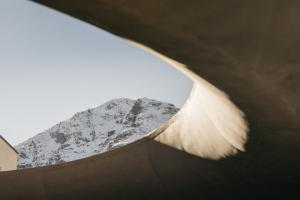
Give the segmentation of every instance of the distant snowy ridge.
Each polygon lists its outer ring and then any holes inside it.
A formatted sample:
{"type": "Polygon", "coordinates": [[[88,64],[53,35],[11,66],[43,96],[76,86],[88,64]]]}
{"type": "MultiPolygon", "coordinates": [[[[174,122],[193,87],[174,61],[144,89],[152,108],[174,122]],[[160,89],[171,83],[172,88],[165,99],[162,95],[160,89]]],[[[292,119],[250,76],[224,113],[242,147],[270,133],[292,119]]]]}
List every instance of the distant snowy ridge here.
{"type": "Polygon", "coordinates": [[[112,100],[98,107],[77,113],[70,119],[62,122],[16,146],[17,151],[19,152],[18,165],[18,169],[52,165],[62,163],[87,157],[113,149],[137,140],[143,137],[151,131],[157,128],[172,117],[178,110],[174,105],[146,98],[142,98],[135,100],[124,98],[112,100]]]}

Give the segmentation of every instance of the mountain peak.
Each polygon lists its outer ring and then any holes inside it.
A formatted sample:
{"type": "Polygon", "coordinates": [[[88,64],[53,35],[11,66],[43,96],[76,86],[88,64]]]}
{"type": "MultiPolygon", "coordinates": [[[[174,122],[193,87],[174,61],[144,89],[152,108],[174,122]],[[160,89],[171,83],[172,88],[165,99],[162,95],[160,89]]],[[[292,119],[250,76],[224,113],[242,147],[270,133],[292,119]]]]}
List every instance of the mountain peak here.
{"type": "Polygon", "coordinates": [[[76,113],[73,117],[65,121],[60,122],[49,129],[39,134],[16,146],[16,148],[19,152],[18,165],[19,168],[25,168],[50,165],[57,164],[83,158],[107,151],[116,148],[144,137],[149,132],[157,128],[163,123],[170,119],[178,110],[174,105],[147,98],[139,98],[135,100],[124,98],[117,98],[109,101],[95,108],[88,109],[84,111],[76,113]]]}

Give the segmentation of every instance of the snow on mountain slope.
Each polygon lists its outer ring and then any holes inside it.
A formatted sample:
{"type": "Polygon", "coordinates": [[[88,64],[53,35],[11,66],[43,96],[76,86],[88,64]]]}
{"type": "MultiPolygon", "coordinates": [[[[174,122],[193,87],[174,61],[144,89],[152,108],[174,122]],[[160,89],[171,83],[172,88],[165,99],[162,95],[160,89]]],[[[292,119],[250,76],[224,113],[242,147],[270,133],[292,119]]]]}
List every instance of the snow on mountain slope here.
{"type": "Polygon", "coordinates": [[[16,146],[19,153],[18,162],[18,169],[52,165],[79,159],[107,151],[116,148],[144,137],[149,132],[157,128],[163,123],[170,119],[178,110],[174,105],[146,98],[134,100],[123,98],[112,100],[96,108],[77,113],[70,119],[62,122],[16,146]]]}

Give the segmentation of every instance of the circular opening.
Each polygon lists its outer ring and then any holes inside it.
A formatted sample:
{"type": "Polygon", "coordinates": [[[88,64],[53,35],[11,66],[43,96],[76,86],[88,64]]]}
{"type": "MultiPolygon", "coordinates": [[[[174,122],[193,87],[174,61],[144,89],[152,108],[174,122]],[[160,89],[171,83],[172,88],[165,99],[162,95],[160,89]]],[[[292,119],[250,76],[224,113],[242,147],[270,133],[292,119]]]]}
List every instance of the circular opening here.
{"type": "Polygon", "coordinates": [[[0,60],[0,88],[1,94],[0,113],[0,133],[19,151],[18,162],[19,168],[24,168],[56,164],[82,158],[106,151],[139,139],[172,117],[184,103],[192,86],[191,80],[155,56],[130,44],[124,40],[88,24],[28,1],[5,0],[0,2],[0,20],[2,27],[0,40],[1,44],[0,51],[3,59],[0,60]]]}

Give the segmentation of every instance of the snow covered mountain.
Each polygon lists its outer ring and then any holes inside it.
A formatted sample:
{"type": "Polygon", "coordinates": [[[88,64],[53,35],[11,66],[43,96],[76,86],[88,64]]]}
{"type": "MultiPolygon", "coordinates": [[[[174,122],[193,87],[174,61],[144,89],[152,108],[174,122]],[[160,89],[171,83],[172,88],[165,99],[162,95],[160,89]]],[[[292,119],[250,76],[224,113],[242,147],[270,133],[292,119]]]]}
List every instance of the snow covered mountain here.
{"type": "Polygon", "coordinates": [[[107,151],[124,145],[144,137],[149,132],[157,128],[163,123],[170,119],[178,110],[174,105],[146,98],[134,100],[123,98],[112,100],[98,107],[77,113],[70,119],[62,122],[16,146],[19,153],[18,162],[18,169],[52,165],[79,159],[107,151]]]}

